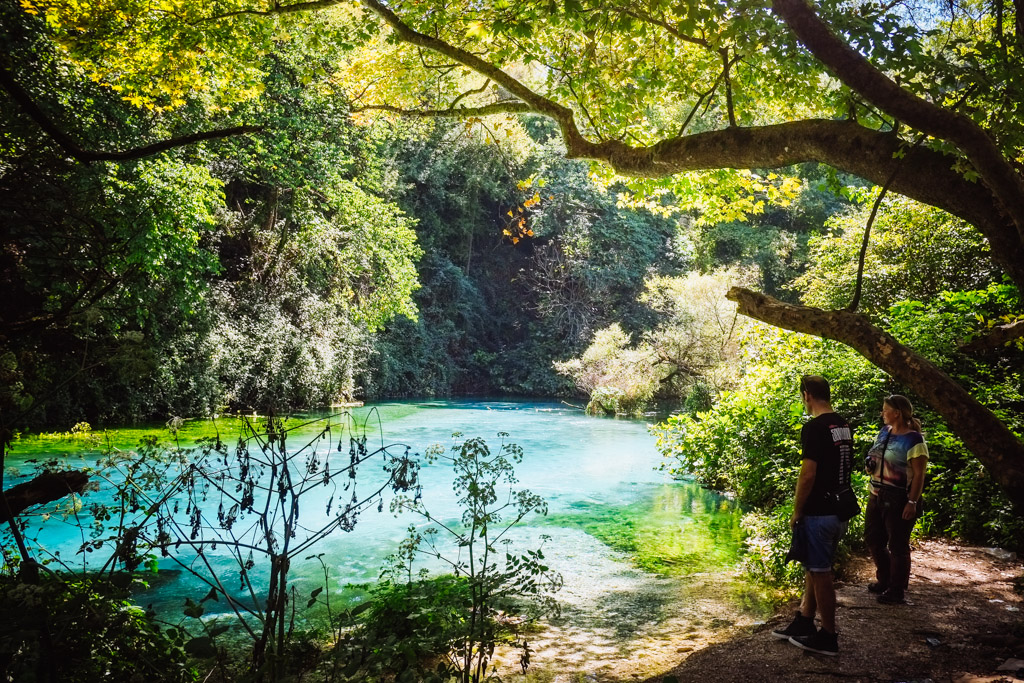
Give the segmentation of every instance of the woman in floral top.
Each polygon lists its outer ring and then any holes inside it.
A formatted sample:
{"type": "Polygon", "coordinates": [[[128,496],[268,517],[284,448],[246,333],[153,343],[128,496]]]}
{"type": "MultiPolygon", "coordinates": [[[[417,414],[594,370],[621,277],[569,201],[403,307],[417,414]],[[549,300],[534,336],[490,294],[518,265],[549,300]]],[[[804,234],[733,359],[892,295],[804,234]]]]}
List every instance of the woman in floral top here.
{"type": "Polygon", "coordinates": [[[905,396],[893,395],[885,398],[881,415],[885,426],[878,435],[869,453],[870,494],[865,517],[865,541],[876,567],[876,581],[869,584],[868,590],[878,594],[878,602],[885,604],[903,604],[910,573],[910,535],[919,513],[928,455],[927,445],[921,432],[921,423],[914,416],[912,404],[905,396]]]}

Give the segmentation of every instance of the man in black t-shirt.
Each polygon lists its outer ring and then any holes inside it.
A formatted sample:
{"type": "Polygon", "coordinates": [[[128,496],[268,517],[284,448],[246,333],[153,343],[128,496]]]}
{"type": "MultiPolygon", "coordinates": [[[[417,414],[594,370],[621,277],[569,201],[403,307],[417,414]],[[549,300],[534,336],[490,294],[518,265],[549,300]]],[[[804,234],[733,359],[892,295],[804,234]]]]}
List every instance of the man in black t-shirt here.
{"type": "Polygon", "coordinates": [[[847,422],[832,409],[829,384],[824,378],[817,376],[804,376],[800,383],[801,398],[806,411],[812,418],[801,430],[802,464],[797,485],[791,525],[806,547],[805,567],[805,589],[800,610],[788,628],[772,631],[775,637],[786,639],[801,648],[827,655],[838,655],[835,621],[835,592],[832,573],[832,565],[839,542],[848,525],[837,516],[835,493],[838,489],[849,484],[852,467],[852,432],[847,422]],[[821,620],[821,630],[814,628],[814,618],[816,611],[821,620]]]}

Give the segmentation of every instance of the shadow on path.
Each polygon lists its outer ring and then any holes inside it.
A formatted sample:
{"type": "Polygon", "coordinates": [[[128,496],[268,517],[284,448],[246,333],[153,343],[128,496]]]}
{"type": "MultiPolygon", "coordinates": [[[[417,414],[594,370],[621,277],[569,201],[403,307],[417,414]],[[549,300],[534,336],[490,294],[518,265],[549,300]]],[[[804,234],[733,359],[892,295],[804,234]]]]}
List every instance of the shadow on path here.
{"type": "Polygon", "coordinates": [[[995,678],[996,668],[1010,658],[1024,659],[1024,567],[1018,562],[998,560],[978,548],[967,548],[936,541],[925,541],[915,550],[913,572],[907,606],[880,606],[865,589],[872,570],[865,559],[855,561],[851,581],[837,586],[840,655],[831,657],[808,653],[770,635],[770,630],[787,625],[796,607],[795,603],[765,623],[737,633],[730,639],[696,651],[658,675],[646,678],[646,683],[681,682],[707,683],[731,681],[923,681],[967,683],[971,681],[1020,680],[1008,674],[995,678]]]}

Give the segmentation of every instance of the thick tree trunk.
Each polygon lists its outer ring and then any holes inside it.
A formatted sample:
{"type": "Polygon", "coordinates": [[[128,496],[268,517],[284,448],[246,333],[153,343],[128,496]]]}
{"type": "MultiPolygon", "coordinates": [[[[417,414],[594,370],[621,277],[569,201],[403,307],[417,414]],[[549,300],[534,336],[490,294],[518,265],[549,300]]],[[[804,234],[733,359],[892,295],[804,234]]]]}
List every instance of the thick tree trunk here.
{"type": "Polygon", "coordinates": [[[88,477],[84,472],[72,471],[42,473],[30,481],[19,484],[4,492],[10,511],[9,516],[0,504],[0,523],[4,523],[10,520],[11,516],[16,516],[28,508],[34,506],[57,500],[72,493],[80,493],[88,481],[88,477]]]}
{"type": "Polygon", "coordinates": [[[851,347],[925,401],[944,418],[951,429],[980,461],[1007,495],[1017,510],[1024,515],[1024,443],[991,411],[976,400],[946,373],[926,359],[900,343],[892,336],[868,322],[863,316],[846,311],[829,311],[784,303],[766,295],[743,288],[733,287],[726,296],[737,303],[740,313],[778,327],[838,341],[851,347]]]}

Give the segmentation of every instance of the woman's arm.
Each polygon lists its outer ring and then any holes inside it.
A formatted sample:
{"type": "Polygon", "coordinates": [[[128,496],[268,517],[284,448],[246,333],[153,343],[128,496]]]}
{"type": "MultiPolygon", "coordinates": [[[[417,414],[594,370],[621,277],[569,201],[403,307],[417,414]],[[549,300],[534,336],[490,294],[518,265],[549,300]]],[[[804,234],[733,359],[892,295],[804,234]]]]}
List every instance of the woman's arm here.
{"type": "Polygon", "coordinates": [[[911,474],[908,491],[908,501],[902,515],[903,519],[908,520],[913,519],[917,513],[917,508],[923,489],[924,483],[925,471],[928,459],[926,455],[921,455],[910,460],[909,463],[911,474]]]}

